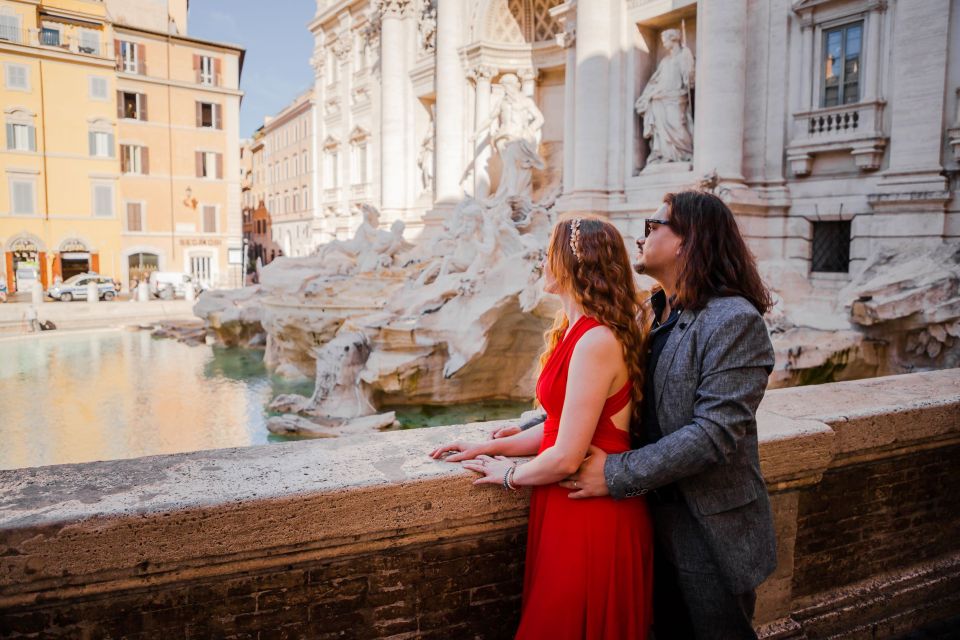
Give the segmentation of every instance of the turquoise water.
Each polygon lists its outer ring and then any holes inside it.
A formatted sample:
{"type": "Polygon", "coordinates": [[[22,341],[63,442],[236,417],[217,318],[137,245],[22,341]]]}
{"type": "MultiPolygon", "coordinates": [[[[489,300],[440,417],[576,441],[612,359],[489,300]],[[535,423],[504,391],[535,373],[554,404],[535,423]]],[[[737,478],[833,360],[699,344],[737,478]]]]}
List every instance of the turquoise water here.
{"type": "MultiPolygon", "coordinates": [[[[172,340],[153,339],[148,333],[112,330],[38,335],[0,341],[0,469],[127,458],[160,454],[245,446],[286,440],[267,433],[265,405],[278,393],[311,394],[312,384],[292,384],[269,374],[262,363],[262,351],[186,345],[172,340]]],[[[398,419],[404,428],[412,428],[514,417],[531,406],[528,402],[490,402],[447,407],[398,407],[398,419]]]]}

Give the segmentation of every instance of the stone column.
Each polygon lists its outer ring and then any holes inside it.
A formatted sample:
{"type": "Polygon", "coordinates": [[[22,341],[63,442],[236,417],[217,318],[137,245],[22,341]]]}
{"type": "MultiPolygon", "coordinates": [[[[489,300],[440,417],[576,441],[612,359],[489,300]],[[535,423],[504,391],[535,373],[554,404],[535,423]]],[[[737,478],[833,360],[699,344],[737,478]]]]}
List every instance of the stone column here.
{"type": "Polygon", "coordinates": [[[611,0],[578,0],[576,10],[576,64],[574,124],[573,144],[578,160],[574,177],[573,192],[577,202],[571,202],[571,209],[582,209],[593,208],[590,197],[605,195],[607,182],[608,106],[610,79],[610,44],[615,37],[611,22],[611,0]]]}
{"type": "Polygon", "coordinates": [[[406,170],[404,148],[404,83],[406,79],[405,57],[402,53],[405,41],[402,20],[410,5],[409,0],[381,0],[379,8],[381,15],[381,180],[381,195],[382,211],[386,220],[398,218],[405,203],[406,170]]]}
{"type": "Polygon", "coordinates": [[[800,77],[801,97],[800,111],[808,111],[813,105],[812,91],[815,84],[812,71],[813,59],[814,29],[811,21],[807,18],[801,18],[800,26],[801,32],[801,73],[800,77]]]}
{"type": "Polygon", "coordinates": [[[464,115],[463,111],[465,80],[457,49],[461,40],[460,34],[462,21],[461,10],[462,0],[437,0],[436,62],[435,166],[435,182],[437,203],[454,203],[461,197],[459,184],[463,169],[464,115]]]}
{"type": "Polygon", "coordinates": [[[577,40],[577,23],[571,20],[569,16],[564,27],[563,33],[557,36],[557,43],[567,51],[567,63],[563,86],[563,192],[568,193],[573,190],[573,175],[576,170],[576,157],[573,141],[576,130],[574,122],[574,115],[576,107],[577,51],[573,46],[577,40]]]}
{"type": "Polygon", "coordinates": [[[884,22],[883,17],[886,7],[882,4],[877,10],[869,13],[865,24],[866,32],[866,40],[865,55],[866,67],[863,101],[873,101],[879,98],[879,84],[881,69],[881,56],[880,45],[881,33],[884,22]]]}
{"type": "MultiPolygon", "coordinates": [[[[488,65],[478,65],[469,71],[469,76],[475,83],[475,116],[474,121],[478,128],[490,116],[491,106],[491,80],[497,73],[497,69],[488,65]]],[[[492,142],[486,134],[476,139],[474,154],[474,198],[485,198],[489,195],[490,187],[490,179],[488,166],[492,153],[492,142]]]]}
{"type": "Polygon", "coordinates": [[[533,98],[535,96],[536,80],[539,73],[536,69],[530,68],[519,69],[517,74],[522,84],[522,92],[529,97],[533,98]]]}
{"type": "Polygon", "coordinates": [[[696,105],[694,147],[694,163],[696,174],[701,175],[715,171],[722,182],[743,183],[742,166],[743,156],[746,55],[745,47],[747,18],[746,9],[747,0],[700,0],[698,5],[697,26],[696,105]]]}

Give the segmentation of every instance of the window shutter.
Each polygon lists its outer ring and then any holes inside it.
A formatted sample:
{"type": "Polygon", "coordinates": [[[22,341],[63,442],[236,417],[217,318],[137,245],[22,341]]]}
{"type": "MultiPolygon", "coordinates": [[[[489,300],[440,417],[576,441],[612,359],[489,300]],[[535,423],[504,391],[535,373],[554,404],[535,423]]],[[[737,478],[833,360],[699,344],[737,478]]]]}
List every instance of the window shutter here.
{"type": "Polygon", "coordinates": [[[35,127],[31,125],[27,127],[28,143],[28,147],[30,151],[37,151],[36,138],[36,131],[35,127]]]}
{"type": "Polygon", "coordinates": [[[145,74],[146,65],[145,64],[145,45],[141,44],[136,44],[137,52],[137,73],[145,74]]]}
{"type": "Polygon", "coordinates": [[[112,158],[115,157],[115,135],[112,133],[107,133],[107,155],[112,158]]]}
{"type": "Polygon", "coordinates": [[[128,171],[130,150],[132,148],[128,145],[121,145],[120,156],[121,173],[125,173],[128,171]]]}
{"type": "Polygon", "coordinates": [[[149,147],[141,147],[141,171],[144,176],[149,174],[149,147]]]}
{"type": "Polygon", "coordinates": [[[195,76],[195,82],[199,84],[201,81],[201,57],[197,54],[193,54],[192,58],[193,60],[193,68],[195,76]]]}
{"type": "Polygon", "coordinates": [[[213,105],[214,119],[214,127],[219,130],[222,129],[222,105],[218,103],[213,105]]]}
{"type": "Polygon", "coordinates": [[[214,66],[214,83],[217,87],[221,85],[221,61],[218,57],[213,60],[214,66]]]}
{"type": "Polygon", "coordinates": [[[203,208],[203,231],[207,233],[212,233],[216,232],[216,206],[206,205],[203,208]]]}
{"type": "Polygon", "coordinates": [[[139,119],[143,121],[148,121],[147,110],[147,94],[139,94],[139,119]]]}
{"type": "Polygon", "coordinates": [[[202,126],[202,103],[198,101],[195,102],[196,122],[196,127],[199,128],[202,126]]]}
{"type": "Polygon", "coordinates": [[[95,132],[91,131],[88,134],[89,156],[96,156],[96,136],[95,132]]]}
{"type": "Polygon", "coordinates": [[[203,152],[197,151],[195,153],[196,177],[204,177],[203,172],[203,152]]]}
{"type": "Polygon", "coordinates": [[[6,123],[6,150],[13,150],[15,147],[15,138],[14,125],[10,123],[6,123]]]}
{"type": "Polygon", "coordinates": [[[215,154],[216,158],[216,176],[219,180],[223,178],[223,155],[224,154],[220,153],[215,154]]]}
{"type": "Polygon", "coordinates": [[[124,119],[124,107],[123,92],[119,90],[116,91],[117,99],[117,115],[118,119],[124,119]]]}
{"type": "Polygon", "coordinates": [[[114,39],[113,44],[117,70],[122,70],[122,50],[121,41],[117,39],[114,39]]]}

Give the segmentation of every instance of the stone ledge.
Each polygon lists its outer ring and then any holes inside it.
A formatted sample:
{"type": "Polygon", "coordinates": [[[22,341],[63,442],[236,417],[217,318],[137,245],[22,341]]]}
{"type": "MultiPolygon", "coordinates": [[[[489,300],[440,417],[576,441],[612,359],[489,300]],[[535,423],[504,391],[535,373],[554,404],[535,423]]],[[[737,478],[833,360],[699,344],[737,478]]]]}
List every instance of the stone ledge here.
{"type": "MultiPolygon", "coordinates": [[[[312,558],[343,556],[479,532],[524,528],[527,494],[509,494],[492,487],[474,488],[462,467],[430,460],[426,454],[434,446],[454,439],[481,440],[500,423],[486,423],[364,436],[0,472],[0,608],[42,601],[45,592],[56,590],[58,598],[215,575],[312,558]]],[[[926,447],[959,436],[960,371],[953,370],[768,392],[760,414],[761,454],[764,472],[774,493],[817,482],[824,469],[838,462],[837,454],[890,455],[891,447],[926,447]]]]}

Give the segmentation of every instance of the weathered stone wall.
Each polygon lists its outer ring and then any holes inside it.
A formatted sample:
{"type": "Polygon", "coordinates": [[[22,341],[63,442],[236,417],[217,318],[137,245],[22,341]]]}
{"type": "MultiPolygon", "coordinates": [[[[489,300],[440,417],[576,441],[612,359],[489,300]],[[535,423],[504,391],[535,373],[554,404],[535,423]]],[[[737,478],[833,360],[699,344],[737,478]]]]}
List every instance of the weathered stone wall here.
{"type": "MultiPolygon", "coordinates": [[[[526,505],[524,495],[474,487],[461,467],[433,461],[425,453],[450,438],[480,439],[492,426],[468,425],[336,440],[313,441],[119,461],[0,472],[0,638],[166,638],[170,637],[313,638],[511,637],[519,615],[526,505]]],[[[953,486],[960,467],[960,371],[952,370],[769,392],[760,411],[762,465],[774,505],[780,557],[779,568],[761,589],[757,621],[766,638],[815,638],[857,630],[871,638],[895,637],[918,625],[960,615],[960,507],[953,486]]]]}

